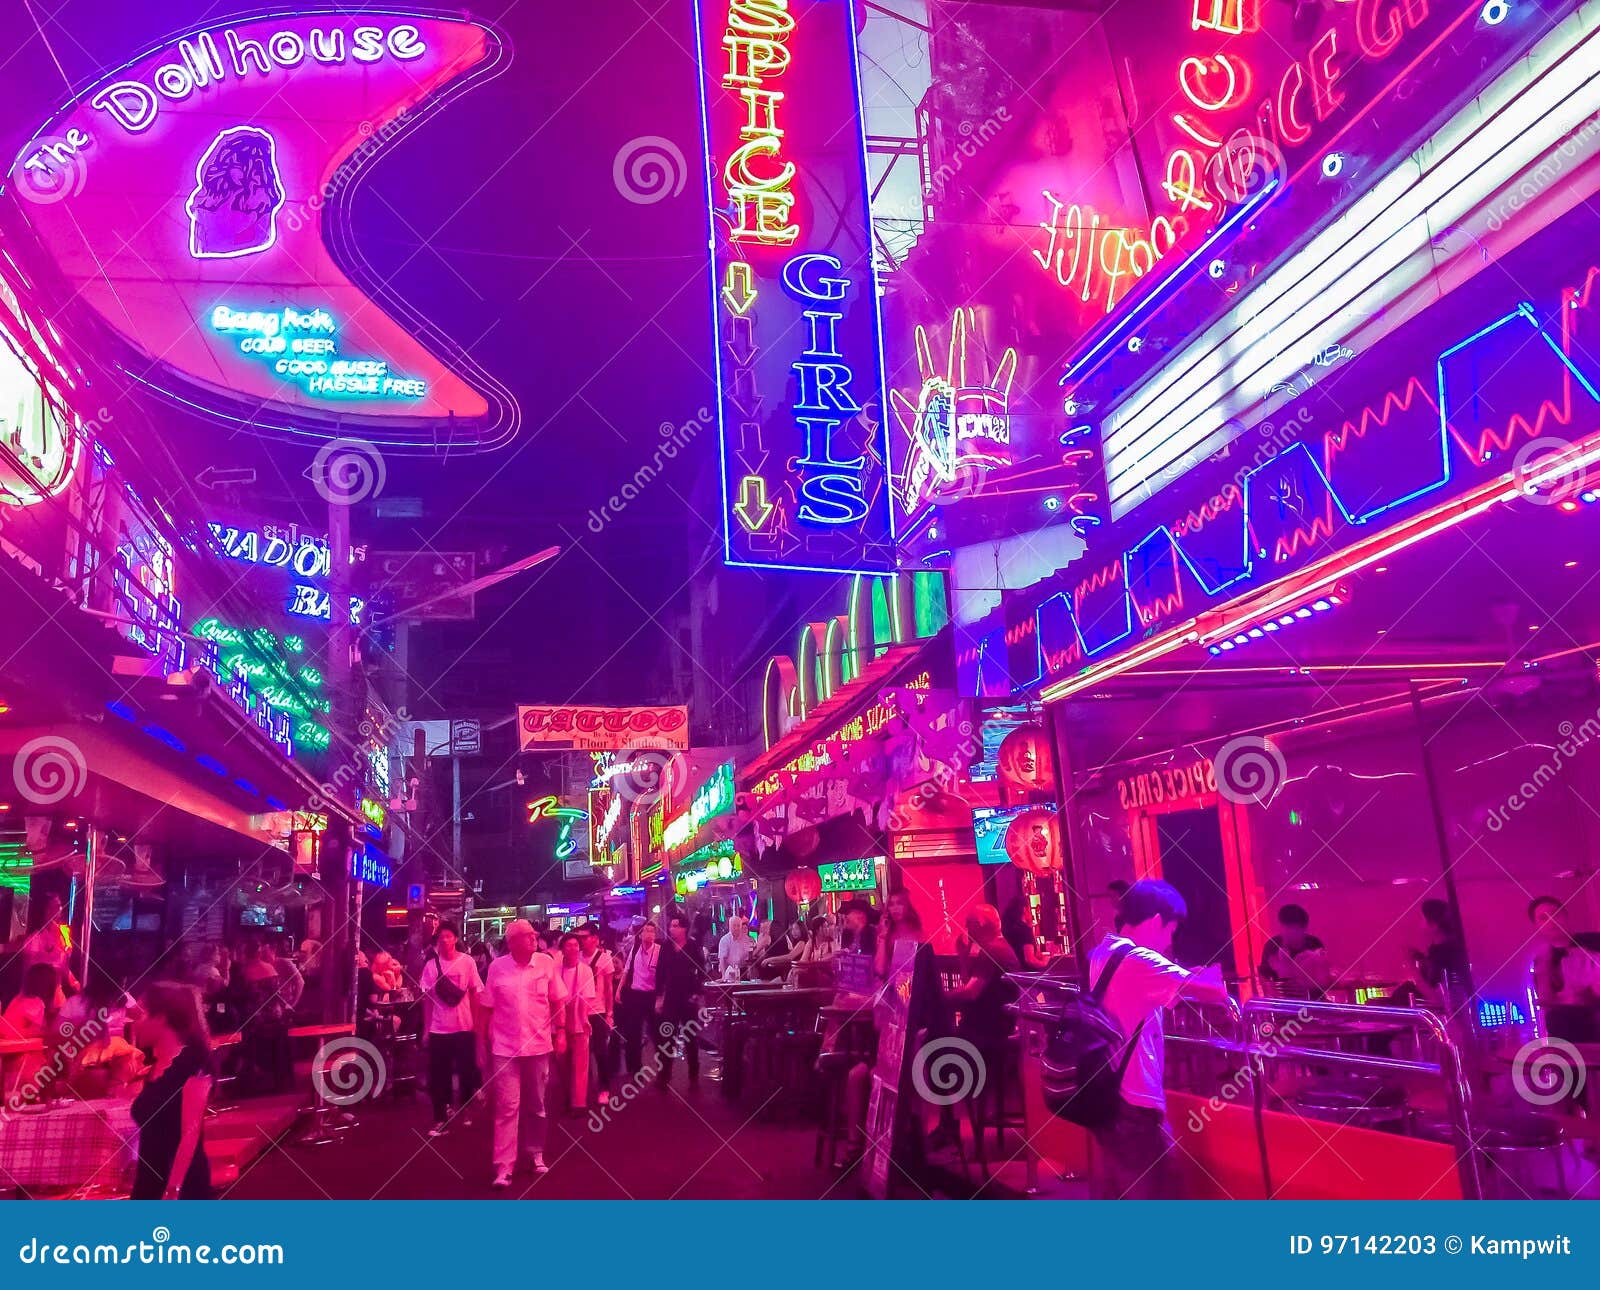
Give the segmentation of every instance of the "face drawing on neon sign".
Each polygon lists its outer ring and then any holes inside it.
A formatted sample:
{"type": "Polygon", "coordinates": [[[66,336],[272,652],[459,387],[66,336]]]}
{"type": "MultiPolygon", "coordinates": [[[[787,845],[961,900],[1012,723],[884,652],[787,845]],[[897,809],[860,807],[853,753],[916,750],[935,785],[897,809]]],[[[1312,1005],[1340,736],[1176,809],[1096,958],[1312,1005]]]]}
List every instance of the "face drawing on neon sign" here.
{"type": "Polygon", "coordinates": [[[186,209],[190,219],[190,251],[197,258],[236,258],[265,251],[277,241],[276,214],[286,200],[276,161],[276,145],[271,133],[253,126],[239,126],[221,131],[209,146],[195,169],[197,186],[186,201],[186,209]]]}

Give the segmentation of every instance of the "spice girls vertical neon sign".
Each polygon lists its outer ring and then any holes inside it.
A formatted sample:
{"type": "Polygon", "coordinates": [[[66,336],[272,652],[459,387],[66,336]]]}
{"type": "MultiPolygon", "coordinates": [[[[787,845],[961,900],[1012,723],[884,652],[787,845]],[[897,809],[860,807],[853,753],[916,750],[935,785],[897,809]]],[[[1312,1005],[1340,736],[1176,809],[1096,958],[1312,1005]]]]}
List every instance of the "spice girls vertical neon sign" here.
{"type": "Polygon", "coordinates": [[[730,564],[824,571],[886,572],[894,567],[892,498],[888,475],[881,339],[856,57],[855,9],[850,0],[696,0],[708,204],[711,216],[711,277],[721,439],[725,557],[730,564]]]}

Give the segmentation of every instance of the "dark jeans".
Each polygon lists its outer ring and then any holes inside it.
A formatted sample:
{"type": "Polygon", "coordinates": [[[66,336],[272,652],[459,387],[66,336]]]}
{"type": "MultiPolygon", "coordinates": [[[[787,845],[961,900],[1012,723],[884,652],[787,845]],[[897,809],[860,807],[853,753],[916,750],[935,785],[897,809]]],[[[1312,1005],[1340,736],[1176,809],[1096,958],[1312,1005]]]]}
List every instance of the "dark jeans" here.
{"type": "Polygon", "coordinates": [[[604,1090],[609,1094],[611,1084],[615,1077],[618,1063],[617,1040],[615,1030],[604,1015],[592,1015],[590,1019],[591,1047],[597,1070],[597,1091],[604,1090]]]}
{"type": "Polygon", "coordinates": [[[663,1090],[669,1084],[674,1056],[686,1053],[689,1080],[698,1081],[700,1070],[699,1026],[691,1013],[683,1016],[663,1016],[659,1028],[658,1048],[661,1065],[659,1080],[663,1090]]]}
{"type": "Polygon", "coordinates": [[[654,1040],[655,1012],[655,996],[653,992],[635,990],[630,988],[623,991],[618,1008],[618,1020],[623,1034],[627,1070],[630,1075],[637,1075],[642,1068],[643,1058],[643,1042],[647,1032],[654,1040]]]}
{"type": "Polygon", "coordinates": [[[1163,1114],[1155,1109],[1122,1103],[1115,1118],[1108,1124],[1092,1131],[1097,1152],[1092,1192],[1096,1199],[1173,1199],[1177,1194],[1172,1168],[1173,1139],[1163,1114]]]}
{"type": "Polygon", "coordinates": [[[470,1032],[428,1035],[429,1061],[429,1088],[435,1122],[448,1120],[452,1100],[453,1084],[459,1078],[459,1104],[465,1108],[481,1086],[481,1078],[476,1059],[476,1036],[470,1032]]]}

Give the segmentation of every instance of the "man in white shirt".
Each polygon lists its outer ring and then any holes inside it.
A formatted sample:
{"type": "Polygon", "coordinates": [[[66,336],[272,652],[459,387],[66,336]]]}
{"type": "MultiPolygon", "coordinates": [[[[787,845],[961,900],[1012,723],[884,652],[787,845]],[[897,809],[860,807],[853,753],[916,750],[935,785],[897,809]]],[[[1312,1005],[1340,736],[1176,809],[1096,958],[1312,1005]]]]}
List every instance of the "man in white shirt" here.
{"type": "Polygon", "coordinates": [[[428,1136],[437,1137],[447,1129],[454,1085],[459,1081],[459,1105],[465,1110],[482,1082],[475,1056],[475,1006],[484,986],[473,958],[458,949],[458,935],[453,923],[441,922],[435,935],[434,947],[420,973],[420,987],[429,1055],[429,1087],[435,1123],[428,1136]]]}
{"type": "Polygon", "coordinates": [[[737,979],[742,973],[745,965],[750,959],[753,946],[748,934],[748,923],[742,915],[734,914],[729,917],[726,931],[720,939],[718,949],[718,972],[725,979],[730,979],[729,968],[734,969],[731,979],[737,979]]]}
{"type": "Polygon", "coordinates": [[[552,959],[538,952],[535,932],[529,921],[519,918],[506,926],[507,955],[491,964],[480,999],[480,1056],[488,1070],[494,1109],[493,1138],[494,1188],[509,1188],[517,1160],[519,1133],[523,1153],[530,1158],[535,1173],[547,1173],[543,1152],[547,1123],[545,1099],[552,1051],[565,1051],[566,1031],[556,1024],[567,996],[552,959]]]}
{"type": "Polygon", "coordinates": [[[1093,1131],[1097,1149],[1096,1196],[1101,1199],[1170,1199],[1174,1190],[1169,1158],[1174,1143],[1166,1119],[1163,1010],[1181,997],[1206,1002],[1226,1002],[1228,995],[1218,965],[1193,974],[1169,959],[1174,934],[1188,914],[1182,895],[1169,884],[1154,879],[1135,882],[1120,898],[1114,930],[1090,955],[1090,981],[1099,985],[1103,971],[1118,956],[1108,983],[1102,987],[1105,1010],[1116,1020],[1131,1047],[1118,1054],[1118,1060],[1126,1062],[1121,1082],[1121,1105],[1113,1121],[1093,1131]]]}

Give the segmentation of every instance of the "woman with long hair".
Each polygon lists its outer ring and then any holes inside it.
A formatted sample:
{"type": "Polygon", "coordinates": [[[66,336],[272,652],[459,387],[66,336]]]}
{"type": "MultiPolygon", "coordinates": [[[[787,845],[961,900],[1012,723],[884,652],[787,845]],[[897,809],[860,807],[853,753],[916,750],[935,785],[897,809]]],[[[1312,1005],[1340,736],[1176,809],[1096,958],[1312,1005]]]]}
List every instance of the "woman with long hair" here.
{"type": "Polygon", "coordinates": [[[894,948],[896,940],[918,944],[925,940],[921,919],[905,889],[897,889],[889,893],[885,906],[885,916],[878,940],[875,959],[876,976],[881,980],[887,980],[893,967],[895,954],[894,948]]]}
{"type": "Polygon", "coordinates": [[[158,982],[145,990],[138,1038],[152,1060],[146,1082],[130,1108],[139,1130],[138,1155],[132,1199],[211,1199],[214,1195],[204,1144],[204,1120],[214,1075],[212,1048],[198,993],[193,987],[174,982],[158,982]]]}

